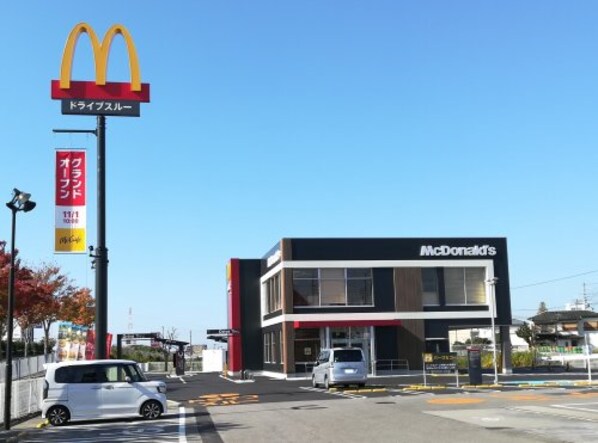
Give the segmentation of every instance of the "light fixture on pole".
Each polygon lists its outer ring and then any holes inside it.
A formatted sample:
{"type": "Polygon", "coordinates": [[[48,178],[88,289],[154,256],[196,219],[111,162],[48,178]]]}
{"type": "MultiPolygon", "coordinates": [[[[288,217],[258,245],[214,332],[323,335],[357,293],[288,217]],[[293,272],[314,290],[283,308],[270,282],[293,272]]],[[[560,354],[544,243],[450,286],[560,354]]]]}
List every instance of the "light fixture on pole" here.
{"type": "Polygon", "coordinates": [[[9,278],[8,291],[7,320],[7,334],[6,357],[5,382],[4,421],[5,430],[10,430],[11,412],[12,376],[12,354],[13,324],[15,297],[14,293],[15,265],[15,245],[16,223],[16,215],[17,211],[30,212],[37,204],[30,200],[31,195],[27,193],[22,192],[15,188],[13,191],[13,196],[10,202],[5,204],[12,211],[12,229],[9,278]]]}
{"type": "Polygon", "coordinates": [[[498,385],[498,374],[497,370],[496,349],[495,319],[496,314],[495,307],[495,299],[496,301],[495,292],[495,286],[498,281],[498,277],[494,277],[485,281],[491,286],[491,297],[489,311],[490,311],[491,327],[491,331],[493,351],[493,359],[494,381],[494,385],[498,385]]]}

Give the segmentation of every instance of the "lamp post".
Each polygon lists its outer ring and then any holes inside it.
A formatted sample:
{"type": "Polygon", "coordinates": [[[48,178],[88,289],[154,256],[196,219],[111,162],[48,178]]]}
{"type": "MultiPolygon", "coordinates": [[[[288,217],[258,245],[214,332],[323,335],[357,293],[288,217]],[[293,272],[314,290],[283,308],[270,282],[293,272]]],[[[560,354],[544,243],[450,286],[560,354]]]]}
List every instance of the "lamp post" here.
{"type": "Polygon", "coordinates": [[[495,314],[496,316],[495,307],[495,287],[498,280],[497,276],[492,278],[485,281],[491,286],[490,314],[491,316],[491,331],[493,350],[493,359],[494,381],[494,385],[498,384],[497,362],[496,359],[496,345],[495,322],[495,314]]]}
{"type": "Polygon", "coordinates": [[[11,411],[12,365],[12,351],[13,329],[14,304],[15,298],[14,292],[15,266],[15,245],[16,223],[16,214],[18,211],[29,212],[36,206],[36,202],[30,201],[30,194],[22,192],[15,188],[13,191],[13,196],[10,202],[5,203],[12,213],[11,260],[9,274],[7,315],[7,335],[6,358],[5,381],[4,424],[6,430],[10,430],[11,411]]]}

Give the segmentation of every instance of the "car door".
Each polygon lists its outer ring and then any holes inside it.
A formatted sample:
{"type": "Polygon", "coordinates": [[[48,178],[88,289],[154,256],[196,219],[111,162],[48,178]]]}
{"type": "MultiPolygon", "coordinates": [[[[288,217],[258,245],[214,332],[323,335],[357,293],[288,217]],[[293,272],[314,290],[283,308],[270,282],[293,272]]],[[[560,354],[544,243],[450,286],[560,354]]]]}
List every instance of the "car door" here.
{"type": "Polygon", "coordinates": [[[89,419],[98,417],[100,412],[99,407],[102,401],[102,386],[99,379],[96,365],[79,365],[70,367],[70,381],[68,384],[68,405],[73,419],[89,419]]]}
{"type": "Polygon", "coordinates": [[[324,382],[324,377],[327,371],[327,364],[330,353],[330,351],[326,350],[319,353],[318,360],[317,359],[318,364],[315,368],[315,372],[316,382],[320,384],[324,382]]]}
{"type": "Polygon", "coordinates": [[[132,415],[137,413],[137,400],[139,396],[138,390],[135,384],[127,381],[123,363],[115,363],[102,365],[103,376],[105,380],[102,384],[102,408],[104,416],[109,416],[132,415]]]}

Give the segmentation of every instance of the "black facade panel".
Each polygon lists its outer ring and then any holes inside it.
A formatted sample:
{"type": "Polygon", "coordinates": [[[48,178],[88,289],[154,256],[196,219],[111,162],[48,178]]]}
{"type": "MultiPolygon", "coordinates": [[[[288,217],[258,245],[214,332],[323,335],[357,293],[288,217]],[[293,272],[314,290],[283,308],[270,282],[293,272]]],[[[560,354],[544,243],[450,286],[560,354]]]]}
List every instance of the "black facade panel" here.
{"type": "Polygon", "coordinates": [[[376,357],[379,369],[385,369],[385,364],[384,360],[396,360],[398,357],[398,350],[397,327],[375,327],[376,357]]]}
{"type": "Polygon", "coordinates": [[[374,301],[377,312],[391,312],[395,310],[394,279],[394,273],[392,268],[373,268],[374,301]]]}
{"type": "Polygon", "coordinates": [[[241,315],[241,335],[242,347],[243,369],[258,370],[262,370],[263,360],[263,346],[257,345],[262,343],[262,333],[260,315],[260,290],[261,260],[253,259],[241,259],[239,263],[240,295],[241,305],[240,313],[241,315]]]}
{"type": "Polygon", "coordinates": [[[506,257],[506,238],[500,238],[321,238],[299,238],[290,240],[292,247],[292,260],[413,260],[417,259],[428,260],[453,260],[479,258],[495,258],[501,256],[506,257]],[[476,257],[463,255],[457,256],[438,255],[434,256],[421,256],[421,246],[430,246],[434,247],[447,246],[452,248],[481,246],[479,245],[488,245],[496,247],[498,253],[494,256],[476,257]]]}
{"type": "MultiPolygon", "coordinates": [[[[414,260],[431,261],[448,260],[457,262],[461,260],[493,260],[494,274],[498,279],[495,288],[495,294],[497,309],[496,325],[508,325],[512,323],[509,283],[507,243],[506,238],[321,238],[299,238],[289,240],[291,244],[292,260],[312,261],[317,260],[337,260],[342,261],[365,260],[414,260]],[[469,248],[475,252],[465,251],[464,248],[469,248]]],[[[444,300],[444,293],[439,296],[444,300]]]]}

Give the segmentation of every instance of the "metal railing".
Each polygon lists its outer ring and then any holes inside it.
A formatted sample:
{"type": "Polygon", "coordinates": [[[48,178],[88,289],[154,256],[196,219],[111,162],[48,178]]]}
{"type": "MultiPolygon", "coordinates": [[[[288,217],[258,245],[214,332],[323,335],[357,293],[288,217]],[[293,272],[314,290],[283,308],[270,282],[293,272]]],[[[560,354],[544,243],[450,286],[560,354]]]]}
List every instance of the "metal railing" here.
{"type": "MultiPolygon", "coordinates": [[[[47,362],[43,355],[24,358],[14,359],[12,362],[12,379],[17,380],[41,374],[44,372],[43,364],[48,363],[55,362],[55,358],[54,354],[49,354],[47,362]]],[[[5,381],[6,365],[4,361],[0,366],[0,381],[5,381]]]]}
{"type": "Polygon", "coordinates": [[[408,360],[404,359],[380,359],[376,361],[376,371],[388,371],[409,370],[409,364],[408,360]]]}
{"type": "MultiPolygon", "coordinates": [[[[43,383],[44,379],[41,377],[14,381],[13,380],[11,394],[11,421],[40,412],[43,390],[43,383]]],[[[0,402],[0,422],[4,423],[4,402],[0,402]]],[[[5,383],[0,383],[0,398],[4,398],[5,394],[5,383]]]]}
{"type": "Polygon", "coordinates": [[[313,361],[305,362],[301,362],[297,361],[296,363],[295,361],[295,372],[299,374],[302,374],[311,373],[313,368],[315,364],[313,361]]]}

